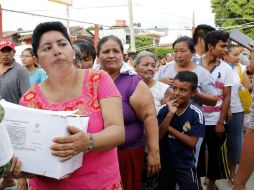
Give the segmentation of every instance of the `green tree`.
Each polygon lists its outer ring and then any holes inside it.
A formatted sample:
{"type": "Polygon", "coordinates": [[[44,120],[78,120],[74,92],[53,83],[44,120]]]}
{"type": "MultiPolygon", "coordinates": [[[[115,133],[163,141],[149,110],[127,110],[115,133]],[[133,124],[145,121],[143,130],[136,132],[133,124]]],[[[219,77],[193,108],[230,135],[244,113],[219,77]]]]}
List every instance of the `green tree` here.
{"type": "Polygon", "coordinates": [[[153,44],[153,43],[152,39],[146,36],[136,36],[135,38],[135,42],[136,48],[137,50],[145,48],[148,46],[152,46],[153,44]]]}
{"type": "Polygon", "coordinates": [[[172,52],[172,48],[170,47],[149,47],[151,48],[147,48],[146,50],[152,52],[158,56],[156,57],[160,57],[158,58],[165,56],[167,54],[172,52]]]}
{"type": "Polygon", "coordinates": [[[159,57],[165,56],[168,53],[172,52],[172,48],[170,47],[158,47],[154,45],[153,46],[153,42],[152,39],[146,36],[136,36],[135,39],[135,41],[137,52],[145,51],[149,51],[155,54],[159,57]]]}
{"type": "Polygon", "coordinates": [[[211,0],[212,8],[212,9],[215,14],[215,22],[216,26],[221,27],[225,29],[230,30],[234,28],[242,30],[243,32],[253,38],[254,38],[254,26],[253,28],[254,22],[253,23],[254,13],[254,0],[211,0]]]}

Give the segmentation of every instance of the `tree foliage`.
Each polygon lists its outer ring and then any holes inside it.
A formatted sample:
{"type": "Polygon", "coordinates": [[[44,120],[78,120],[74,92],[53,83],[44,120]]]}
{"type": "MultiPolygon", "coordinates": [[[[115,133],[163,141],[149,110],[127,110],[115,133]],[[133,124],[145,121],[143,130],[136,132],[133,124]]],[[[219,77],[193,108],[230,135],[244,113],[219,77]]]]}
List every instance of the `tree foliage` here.
{"type": "Polygon", "coordinates": [[[138,52],[145,51],[149,51],[155,54],[159,57],[165,56],[167,53],[172,52],[172,48],[170,47],[158,47],[154,45],[153,46],[153,42],[152,39],[146,36],[136,36],[135,39],[135,43],[137,51],[138,52]]]}
{"type": "Polygon", "coordinates": [[[151,48],[147,48],[146,50],[152,52],[158,56],[156,57],[160,57],[159,58],[164,56],[169,53],[172,52],[172,48],[170,47],[149,47],[151,48]]]}
{"type": "Polygon", "coordinates": [[[135,39],[135,43],[137,51],[139,49],[145,48],[145,47],[153,45],[153,43],[152,39],[146,36],[136,36],[135,39]]]}
{"type": "Polygon", "coordinates": [[[215,12],[215,22],[216,26],[226,29],[229,31],[235,28],[241,30],[246,34],[251,37],[254,38],[254,0],[211,0],[212,8],[214,14],[215,12]]]}

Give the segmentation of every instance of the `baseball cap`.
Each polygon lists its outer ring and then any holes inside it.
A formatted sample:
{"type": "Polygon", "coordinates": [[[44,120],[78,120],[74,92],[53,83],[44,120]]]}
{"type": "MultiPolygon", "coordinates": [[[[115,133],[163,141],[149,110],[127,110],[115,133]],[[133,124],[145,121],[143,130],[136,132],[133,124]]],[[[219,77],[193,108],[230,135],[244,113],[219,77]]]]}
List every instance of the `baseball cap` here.
{"type": "Polygon", "coordinates": [[[10,48],[15,49],[15,45],[13,41],[9,39],[5,38],[1,38],[3,39],[0,39],[0,50],[4,48],[5,47],[12,47],[10,48]]]}

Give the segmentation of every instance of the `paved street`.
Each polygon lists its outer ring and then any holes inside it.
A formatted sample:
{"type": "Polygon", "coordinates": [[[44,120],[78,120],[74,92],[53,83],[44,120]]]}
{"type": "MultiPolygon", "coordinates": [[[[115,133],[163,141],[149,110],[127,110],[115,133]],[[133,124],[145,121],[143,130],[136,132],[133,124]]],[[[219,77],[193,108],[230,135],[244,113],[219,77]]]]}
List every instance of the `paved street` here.
{"type": "MultiPolygon", "coordinates": [[[[228,180],[224,179],[222,180],[220,180],[216,181],[216,184],[219,189],[220,190],[230,190],[233,188],[231,187],[233,186],[229,185],[228,180]]],[[[254,172],[247,184],[247,190],[254,190],[254,172]]],[[[203,185],[203,190],[206,190],[207,189],[206,186],[203,185]]],[[[203,179],[202,180],[203,182],[203,179]]]]}
{"type": "MultiPolygon", "coordinates": [[[[218,180],[216,183],[217,187],[218,185],[219,190],[231,190],[232,188],[228,183],[228,181],[226,180],[218,180]]],[[[250,179],[247,185],[247,190],[254,190],[254,172],[250,179]]],[[[7,188],[3,190],[16,190],[16,187],[11,187],[13,188],[7,188]]],[[[207,187],[203,186],[203,190],[206,190],[206,188],[207,187]]]]}

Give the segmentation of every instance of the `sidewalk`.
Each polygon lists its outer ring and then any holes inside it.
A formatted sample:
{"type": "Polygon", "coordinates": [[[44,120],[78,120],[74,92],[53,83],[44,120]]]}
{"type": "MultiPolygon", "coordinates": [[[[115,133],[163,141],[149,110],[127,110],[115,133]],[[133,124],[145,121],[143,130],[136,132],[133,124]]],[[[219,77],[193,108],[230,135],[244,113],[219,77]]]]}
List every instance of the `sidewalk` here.
{"type": "MultiPolygon", "coordinates": [[[[216,181],[216,185],[218,186],[219,190],[231,190],[232,188],[233,187],[229,185],[227,180],[225,178],[224,180],[220,180],[216,181]]],[[[247,184],[246,188],[248,189],[246,190],[254,190],[254,173],[253,173],[247,184]]]]}
{"type": "MultiPolygon", "coordinates": [[[[227,180],[225,179],[221,180],[216,181],[216,184],[219,189],[220,190],[231,190],[232,188],[233,187],[229,185],[227,180]]],[[[247,190],[254,190],[254,173],[253,173],[247,184],[247,190]]],[[[12,187],[10,188],[6,188],[3,190],[16,190],[16,187],[12,187]]],[[[206,190],[206,186],[203,186],[203,190],[206,190]]]]}
{"type": "MultiPolygon", "coordinates": [[[[217,179],[216,184],[219,190],[232,190],[232,186],[230,185],[229,184],[227,180],[228,179],[221,179],[223,180],[218,180],[217,179]]],[[[248,188],[245,190],[254,190],[254,173],[253,173],[247,184],[246,188],[248,188]]],[[[206,187],[206,186],[203,185],[203,189],[204,190],[208,189],[206,187]]],[[[202,179],[202,184],[203,184],[203,180],[205,179],[202,179]]]]}
{"type": "MultiPolygon", "coordinates": [[[[5,188],[3,189],[6,190],[16,190],[16,187],[14,185],[13,187],[5,188]]],[[[1,182],[1,178],[0,180],[1,182]]]]}

